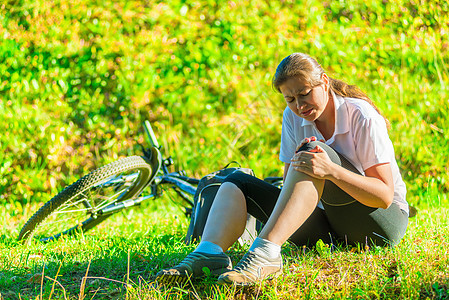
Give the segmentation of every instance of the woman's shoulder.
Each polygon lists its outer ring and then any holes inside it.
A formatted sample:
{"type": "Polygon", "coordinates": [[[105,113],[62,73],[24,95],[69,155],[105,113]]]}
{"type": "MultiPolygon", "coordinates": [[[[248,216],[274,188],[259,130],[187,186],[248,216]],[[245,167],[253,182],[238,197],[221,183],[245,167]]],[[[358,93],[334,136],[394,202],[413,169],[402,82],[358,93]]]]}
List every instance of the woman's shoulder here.
{"type": "Polygon", "coordinates": [[[347,97],[349,98],[344,98],[345,105],[347,109],[347,116],[349,128],[352,128],[353,134],[362,134],[368,131],[380,129],[382,133],[387,129],[387,125],[385,120],[381,114],[368,102],[362,99],[347,97]]]}
{"type": "Polygon", "coordinates": [[[368,102],[362,99],[345,97],[344,100],[348,111],[348,115],[354,120],[360,121],[369,120],[383,120],[383,118],[372,105],[368,102]]]}

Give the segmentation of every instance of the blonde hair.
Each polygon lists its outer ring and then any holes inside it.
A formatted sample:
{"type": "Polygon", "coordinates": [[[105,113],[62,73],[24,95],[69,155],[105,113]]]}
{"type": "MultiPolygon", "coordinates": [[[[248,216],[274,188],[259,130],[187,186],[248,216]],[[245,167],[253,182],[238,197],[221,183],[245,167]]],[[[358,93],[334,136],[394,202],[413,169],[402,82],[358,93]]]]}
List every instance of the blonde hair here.
{"type": "MultiPolygon", "coordinates": [[[[297,77],[302,81],[312,87],[314,87],[324,83],[321,78],[323,73],[325,73],[324,69],[321,66],[315,59],[304,53],[293,53],[282,60],[278,66],[272,80],[273,88],[280,92],[280,86],[290,78],[297,77]]],[[[350,85],[340,80],[329,77],[330,89],[336,94],[344,97],[357,98],[367,101],[378,113],[384,117],[388,128],[391,126],[388,120],[387,120],[369,97],[355,85],[350,85]]]]}

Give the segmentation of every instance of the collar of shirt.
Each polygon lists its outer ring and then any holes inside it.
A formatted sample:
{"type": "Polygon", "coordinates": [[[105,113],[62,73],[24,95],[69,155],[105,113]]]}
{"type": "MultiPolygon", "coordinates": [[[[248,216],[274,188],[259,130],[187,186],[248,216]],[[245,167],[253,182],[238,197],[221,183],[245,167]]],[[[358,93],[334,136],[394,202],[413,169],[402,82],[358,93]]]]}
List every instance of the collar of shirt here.
{"type": "MultiPolygon", "coordinates": [[[[338,95],[337,95],[331,90],[332,98],[334,101],[334,105],[336,113],[334,134],[332,136],[326,143],[332,143],[335,136],[339,134],[343,134],[349,131],[349,123],[348,110],[344,98],[338,95]]],[[[309,121],[305,119],[302,119],[301,127],[307,126],[311,126],[315,127],[314,122],[309,121]]]]}

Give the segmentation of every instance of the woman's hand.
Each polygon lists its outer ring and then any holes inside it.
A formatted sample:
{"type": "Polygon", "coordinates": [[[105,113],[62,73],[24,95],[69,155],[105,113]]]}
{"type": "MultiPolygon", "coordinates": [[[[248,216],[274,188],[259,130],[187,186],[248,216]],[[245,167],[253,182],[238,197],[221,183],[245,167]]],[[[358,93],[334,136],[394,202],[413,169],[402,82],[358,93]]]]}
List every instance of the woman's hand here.
{"type": "MultiPolygon", "coordinates": [[[[317,141],[317,138],[315,136],[311,136],[313,137],[305,138],[303,139],[300,144],[296,149],[295,153],[298,153],[299,149],[304,145],[310,142],[317,141]]],[[[320,140],[321,142],[325,142],[324,140],[320,140]]]]}
{"type": "Polygon", "coordinates": [[[295,153],[291,161],[291,166],[295,170],[306,174],[313,177],[321,179],[328,179],[332,174],[332,170],[335,165],[331,160],[327,154],[322,148],[317,145],[316,147],[309,152],[303,151],[295,153]]]}

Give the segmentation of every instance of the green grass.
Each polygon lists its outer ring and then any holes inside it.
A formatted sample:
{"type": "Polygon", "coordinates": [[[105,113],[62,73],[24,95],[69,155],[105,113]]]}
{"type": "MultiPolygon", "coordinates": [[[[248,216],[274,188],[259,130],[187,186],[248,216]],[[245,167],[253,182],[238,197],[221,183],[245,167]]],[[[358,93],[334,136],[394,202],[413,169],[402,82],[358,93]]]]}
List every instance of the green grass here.
{"type": "MultiPolygon", "coordinates": [[[[334,251],[301,249],[288,244],[283,250],[285,269],[284,274],[272,281],[260,283],[254,287],[241,289],[219,286],[210,277],[181,287],[158,287],[153,278],[160,269],[177,263],[193,249],[194,245],[187,246],[182,243],[188,221],[171,205],[161,198],[159,212],[154,211],[154,203],[120,214],[83,236],[46,244],[39,243],[25,246],[17,242],[18,224],[22,224],[31,212],[17,218],[11,216],[6,209],[1,209],[1,216],[6,225],[0,232],[2,239],[0,246],[0,290],[5,299],[43,299],[78,299],[84,295],[85,299],[114,299],[118,298],[139,299],[164,299],[168,297],[188,299],[330,299],[365,298],[376,299],[415,299],[419,298],[444,299],[449,298],[449,276],[447,270],[449,263],[449,210],[436,208],[419,212],[418,216],[411,219],[406,237],[396,248],[348,249],[338,249],[334,251]],[[44,277],[41,283],[41,273],[44,277]]],[[[245,247],[236,247],[228,251],[234,263],[243,255],[245,247]]]]}
{"type": "MultiPolygon", "coordinates": [[[[448,136],[449,86],[449,4],[445,1],[315,1],[186,1],[129,1],[5,0],[0,5],[0,220],[4,226],[0,232],[0,291],[5,299],[64,298],[64,290],[68,299],[157,298],[229,299],[268,298],[421,298],[448,299],[447,210],[449,202],[448,136]],[[192,249],[181,242],[188,223],[171,204],[157,207],[153,204],[118,217],[85,236],[47,244],[24,246],[15,242],[19,230],[36,209],[69,183],[97,167],[140,151],[139,143],[144,143],[141,124],[146,118],[152,122],[166,155],[174,156],[176,169],[187,169],[188,175],[201,176],[219,168],[234,160],[254,169],[259,177],[281,175],[282,167],[278,160],[282,111],[285,105],[281,97],[271,89],[270,79],[279,60],[294,51],[306,52],[317,58],[330,76],[356,84],[370,96],[392,124],[390,132],[399,165],[408,188],[407,200],[420,211],[411,222],[405,239],[396,249],[373,249],[357,252],[341,249],[329,255],[298,251],[289,246],[285,248],[286,270],[281,278],[251,289],[239,290],[217,287],[209,280],[178,289],[156,289],[153,280],[158,269],[176,262],[192,249]],[[42,283],[26,281],[43,271],[46,276],[42,283]],[[123,288],[129,277],[130,289],[123,288]]],[[[243,250],[235,248],[230,254],[235,262],[243,250]]]]}

